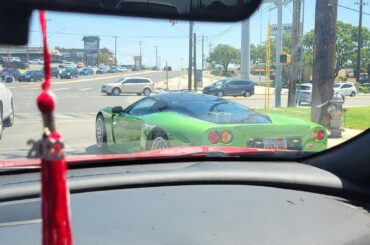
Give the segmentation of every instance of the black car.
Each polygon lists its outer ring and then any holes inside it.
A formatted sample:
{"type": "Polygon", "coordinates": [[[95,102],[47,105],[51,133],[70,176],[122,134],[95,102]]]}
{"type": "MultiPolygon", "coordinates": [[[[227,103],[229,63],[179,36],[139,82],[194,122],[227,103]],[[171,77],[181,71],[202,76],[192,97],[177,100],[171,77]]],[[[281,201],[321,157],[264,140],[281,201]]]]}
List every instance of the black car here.
{"type": "Polygon", "coordinates": [[[60,71],[58,67],[52,67],[51,70],[53,78],[54,77],[59,78],[60,75],[60,71]]]}
{"type": "Polygon", "coordinates": [[[108,73],[116,73],[117,71],[116,67],[113,66],[109,68],[108,73]]]}
{"type": "Polygon", "coordinates": [[[14,77],[15,80],[18,80],[19,76],[21,76],[21,74],[17,69],[11,68],[7,68],[5,69],[4,69],[0,72],[1,80],[5,80],[5,77],[9,76],[14,77]]]}
{"type": "Polygon", "coordinates": [[[42,81],[44,78],[44,72],[41,70],[31,70],[33,71],[28,71],[24,74],[20,76],[19,75],[18,81],[20,82],[27,81],[27,82],[42,81]]]}
{"type": "Polygon", "coordinates": [[[70,79],[74,77],[77,78],[79,74],[78,69],[74,68],[68,68],[64,70],[60,75],[60,77],[61,79],[68,78],[70,79]]]}
{"type": "Polygon", "coordinates": [[[3,63],[2,67],[5,68],[11,68],[20,69],[24,69],[28,68],[28,64],[24,62],[18,61],[14,61],[10,62],[7,62],[3,63]]]}
{"type": "Polygon", "coordinates": [[[210,85],[206,86],[203,90],[203,94],[208,94],[215,95],[220,97],[225,96],[243,96],[248,97],[254,94],[254,85],[252,81],[248,80],[238,79],[234,79],[236,80],[220,80],[210,85]]]}

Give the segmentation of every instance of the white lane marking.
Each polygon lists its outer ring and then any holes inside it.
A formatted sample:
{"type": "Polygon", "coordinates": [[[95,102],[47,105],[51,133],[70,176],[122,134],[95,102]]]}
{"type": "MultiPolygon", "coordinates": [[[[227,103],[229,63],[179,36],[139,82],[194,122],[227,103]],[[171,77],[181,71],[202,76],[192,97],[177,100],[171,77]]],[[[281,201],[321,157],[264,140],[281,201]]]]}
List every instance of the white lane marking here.
{"type": "Polygon", "coordinates": [[[66,87],[64,88],[60,88],[52,89],[53,91],[57,91],[66,90],[70,89],[70,87],[66,87]]]}
{"type": "Polygon", "coordinates": [[[83,88],[81,89],[77,89],[81,91],[91,90],[93,88],[83,88]]]}

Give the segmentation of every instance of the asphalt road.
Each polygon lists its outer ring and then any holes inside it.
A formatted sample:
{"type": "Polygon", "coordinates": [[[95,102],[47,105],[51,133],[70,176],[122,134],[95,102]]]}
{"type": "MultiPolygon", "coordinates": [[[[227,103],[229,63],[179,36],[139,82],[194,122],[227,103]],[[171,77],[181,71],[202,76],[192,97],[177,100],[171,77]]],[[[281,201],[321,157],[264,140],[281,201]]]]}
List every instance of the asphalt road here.
{"type": "MultiPolygon", "coordinates": [[[[100,93],[100,88],[102,84],[113,81],[123,76],[137,76],[150,78],[155,82],[165,81],[166,76],[164,71],[150,71],[146,72],[139,72],[120,74],[81,76],[77,79],[66,80],[54,79],[52,88],[57,97],[56,117],[57,127],[58,131],[62,134],[65,145],[65,150],[68,155],[81,154],[100,154],[95,145],[95,117],[97,112],[101,109],[108,106],[121,106],[125,107],[142,98],[142,96],[132,95],[110,96],[100,93]]],[[[5,128],[3,138],[0,142],[0,159],[20,158],[24,158],[31,147],[26,144],[29,139],[39,139],[42,131],[42,126],[41,117],[35,102],[37,95],[40,91],[40,83],[23,83],[15,82],[9,86],[13,94],[15,110],[15,122],[13,126],[9,128],[5,128]]],[[[261,93],[248,98],[240,97],[225,97],[253,108],[263,108],[265,99],[261,93]]],[[[370,96],[359,95],[353,98],[347,98],[345,106],[357,106],[370,105],[370,96]]],[[[169,78],[177,77],[183,75],[183,71],[170,71],[169,78]]],[[[287,94],[282,94],[282,106],[286,105],[287,98],[287,94]]],[[[273,107],[275,99],[273,95],[270,98],[270,106],[273,107]]]]}

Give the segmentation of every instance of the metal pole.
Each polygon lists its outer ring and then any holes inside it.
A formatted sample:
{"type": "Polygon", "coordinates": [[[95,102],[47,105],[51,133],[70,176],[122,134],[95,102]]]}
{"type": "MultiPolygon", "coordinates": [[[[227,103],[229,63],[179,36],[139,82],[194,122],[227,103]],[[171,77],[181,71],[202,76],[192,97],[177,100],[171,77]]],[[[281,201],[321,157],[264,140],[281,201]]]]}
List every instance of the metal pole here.
{"type": "MultiPolygon", "coordinates": [[[[158,54],[157,50],[158,46],[154,46],[156,47],[156,60],[155,65],[156,63],[156,69],[158,69],[158,54]]],[[[166,65],[167,65],[167,64],[166,63],[166,65]]]]}
{"type": "Polygon", "coordinates": [[[190,93],[192,86],[192,47],[193,27],[193,21],[190,21],[189,24],[189,59],[188,76],[188,90],[190,93]]]}
{"type": "MultiPolygon", "coordinates": [[[[262,9],[260,6],[260,13],[261,11],[260,16],[260,35],[259,46],[262,46],[262,28],[263,30],[262,25],[262,9]]],[[[262,84],[261,83],[262,67],[261,68],[262,60],[262,56],[258,59],[260,59],[259,66],[260,71],[259,74],[259,78],[258,85],[262,84]]]]}
{"type": "Polygon", "coordinates": [[[140,56],[139,54],[140,57],[139,70],[143,69],[142,68],[142,52],[141,45],[142,47],[142,43],[140,40],[139,44],[140,48],[140,56]]]}
{"type": "Polygon", "coordinates": [[[282,90],[281,78],[282,68],[280,62],[280,56],[282,49],[282,0],[276,0],[277,7],[278,11],[277,22],[277,34],[276,55],[276,68],[275,89],[275,107],[277,108],[281,107],[281,88],[282,90]]]}
{"type": "Polygon", "coordinates": [[[117,66],[117,36],[113,37],[115,38],[115,66],[117,66]]]}
{"type": "Polygon", "coordinates": [[[166,72],[166,77],[167,91],[169,91],[169,86],[168,82],[169,84],[168,79],[168,63],[166,60],[166,70],[165,68],[166,72]]]}
{"type": "Polygon", "coordinates": [[[204,35],[202,35],[202,70],[204,70],[204,35]]]}
{"type": "Polygon", "coordinates": [[[363,0],[360,0],[359,5],[360,5],[359,8],[360,9],[359,18],[358,37],[358,41],[357,56],[356,82],[359,83],[360,76],[361,70],[361,57],[362,39],[362,20],[363,4],[363,0]]]}
{"type": "Polygon", "coordinates": [[[249,79],[250,67],[250,21],[251,20],[247,19],[241,22],[241,31],[242,29],[241,38],[241,75],[242,79],[249,79]]]}
{"type": "Polygon", "coordinates": [[[197,73],[196,70],[197,72],[196,61],[196,45],[197,47],[196,42],[196,33],[194,33],[194,48],[193,46],[194,54],[194,90],[196,93],[197,89],[197,76],[196,78],[197,73]]]}
{"type": "MultiPolygon", "coordinates": [[[[300,63],[299,78],[298,91],[299,91],[301,83],[302,83],[303,65],[303,39],[304,29],[305,11],[305,0],[302,0],[302,25],[300,31],[300,39],[301,37],[300,44],[301,44],[300,47],[301,50],[300,51],[301,54],[300,59],[300,63]]],[[[296,103],[297,105],[298,103],[298,94],[296,94],[296,99],[295,97],[296,103]]]]}

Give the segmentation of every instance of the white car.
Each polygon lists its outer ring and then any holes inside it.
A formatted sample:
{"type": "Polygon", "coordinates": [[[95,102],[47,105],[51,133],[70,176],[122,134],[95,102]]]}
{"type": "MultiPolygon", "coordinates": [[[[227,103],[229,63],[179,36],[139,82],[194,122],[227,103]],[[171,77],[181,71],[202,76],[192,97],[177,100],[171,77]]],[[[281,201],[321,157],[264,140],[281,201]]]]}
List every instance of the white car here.
{"type": "Polygon", "coordinates": [[[154,84],[151,79],[139,77],[130,77],[128,78],[121,78],[112,83],[104,84],[101,88],[101,92],[110,95],[118,96],[122,93],[137,93],[135,94],[140,95],[142,94],[149,97],[150,93],[154,90],[154,84]]]}
{"type": "Polygon", "coordinates": [[[116,67],[116,70],[119,72],[127,72],[127,68],[125,67],[116,67]]]}
{"type": "Polygon", "coordinates": [[[13,125],[14,119],[13,99],[12,94],[8,87],[7,87],[5,83],[1,82],[0,83],[0,140],[2,137],[4,127],[9,127],[13,125]]]}
{"type": "Polygon", "coordinates": [[[353,97],[357,95],[357,90],[354,84],[355,83],[335,83],[334,86],[334,93],[338,93],[344,96],[349,96],[353,97]]]}
{"type": "Polygon", "coordinates": [[[32,64],[43,64],[44,63],[43,59],[36,59],[32,60],[28,60],[30,61],[27,63],[32,64]]]}

